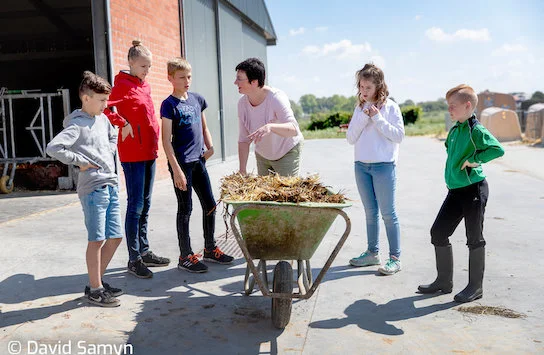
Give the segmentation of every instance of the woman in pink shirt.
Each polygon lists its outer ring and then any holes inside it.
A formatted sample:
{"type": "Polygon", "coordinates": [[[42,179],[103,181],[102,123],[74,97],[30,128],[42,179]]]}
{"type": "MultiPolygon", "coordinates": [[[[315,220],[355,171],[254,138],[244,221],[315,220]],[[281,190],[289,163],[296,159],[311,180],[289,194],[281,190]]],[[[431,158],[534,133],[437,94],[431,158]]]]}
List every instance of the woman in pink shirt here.
{"type": "Polygon", "coordinates": [[[299,174],[301,148],[303,137],[290,105],[288,97],[280,90],[264,85],[265,77],[265,66],[258,58],[249,58],[236,66],[237,75],[234,84],[238,86],[239,93],[243,94],[238,103],[239,131],[238,149],[239,159],[239,173],[247,175],[246,167],[251,143],[255,143],[255,151],[258,175],[266,175],[273,171],[283,176],[295,176],[299,174]]]}

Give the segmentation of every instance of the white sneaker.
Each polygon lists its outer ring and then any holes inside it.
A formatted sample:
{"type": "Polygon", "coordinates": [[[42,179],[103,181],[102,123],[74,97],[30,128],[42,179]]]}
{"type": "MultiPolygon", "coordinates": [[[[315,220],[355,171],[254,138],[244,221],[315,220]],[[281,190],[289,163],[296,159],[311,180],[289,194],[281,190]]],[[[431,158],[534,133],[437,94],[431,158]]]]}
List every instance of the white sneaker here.
{"type": "Polygon", "coordinates": [[[393,256],[391,256],[386,263],[377,270],[384,275],[392,275],[400,271],[401,271],[401,264],[400,260],[393,256]]]}
{"type": "Polygon", "coordinates": [[[358,267],[368,266],[375,265],[379,265],[380,263],[379,253],[373,253],[367,250],[358,257],[353,258],[349,261],[350,265],[358,267]]]}

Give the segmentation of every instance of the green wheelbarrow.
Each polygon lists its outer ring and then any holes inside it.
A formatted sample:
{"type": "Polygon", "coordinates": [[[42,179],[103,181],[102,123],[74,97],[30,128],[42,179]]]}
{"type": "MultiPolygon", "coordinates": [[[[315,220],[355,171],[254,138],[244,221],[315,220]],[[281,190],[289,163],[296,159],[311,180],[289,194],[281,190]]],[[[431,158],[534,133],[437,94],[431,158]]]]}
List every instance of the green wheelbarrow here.
{"type": "Polygon", "coordinates": [[[234,201],[224,200],[224,204],[231,205],[234,209],[230,217],[230,226],[247,262],[244,284],[244,291],[247,296],[252,293],[256,282],[263,295],[272,298],[271,318],[275,327],[282,329],[289,323],[293,298],[307,299],[312,296],[349,235],[351,228],[350,219],[342,209],[352,205],[348,203],[295,203],[234,201]],[[317,277],[313,280],[310,260],[330,227],[338,215],[344,218],[346,225],[345,230],[317,277]],[[268,283],[267,260],[280,260],[274,267],[272,285],[268,283]],[[293,292],[295,283],[291,263],[285,260],[296,260],[298,275],[296,282],[299,292],[293,292]],[[253,261],[259,259],[257,267],[253,261]],[[235,224],[236,219],[240,229],[235,224]]]}

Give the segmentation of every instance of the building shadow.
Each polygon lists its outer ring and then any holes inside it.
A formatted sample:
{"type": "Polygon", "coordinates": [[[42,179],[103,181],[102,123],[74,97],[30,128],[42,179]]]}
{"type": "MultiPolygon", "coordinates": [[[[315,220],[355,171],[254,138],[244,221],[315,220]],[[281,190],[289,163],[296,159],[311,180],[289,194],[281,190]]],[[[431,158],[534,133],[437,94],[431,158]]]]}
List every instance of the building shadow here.
{"type": "Polygon", "coordinates": [[[391,322],[404,320],[421,317],[430,314],[452,308],[458,304],[452,301],[444,304],[438,304],[417,308],[415,307],[414,302],[423,300],[435,296],[433,295],[428,295],[424,296],[414,296],[393,300],[385,304],[376,304],[375,302],[365,299],[357,301],[346,308],[344,312],[347,317],[341,318],[337,318],[313,322],[308,325],[312,328],[331,329],[336,329],[353,324],[364,330],[385,335],[400,335],[405,334],[403,330],[394,326],[391,322]]]}

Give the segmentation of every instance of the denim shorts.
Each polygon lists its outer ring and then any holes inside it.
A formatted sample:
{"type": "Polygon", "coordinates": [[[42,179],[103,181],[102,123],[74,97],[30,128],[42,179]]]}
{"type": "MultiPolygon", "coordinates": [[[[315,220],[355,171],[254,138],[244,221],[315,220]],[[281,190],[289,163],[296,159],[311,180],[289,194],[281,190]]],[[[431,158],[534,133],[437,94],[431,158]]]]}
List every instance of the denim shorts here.
{"type": "Polygon", "coordinates": [[[118,192],[118,186],[105,185],[80,198],[84,214],[85,223],[88,234],[88,242],[99,241],[104,241],[105,239],[122,238],[122,233],[120,207],[118,192]]]}

